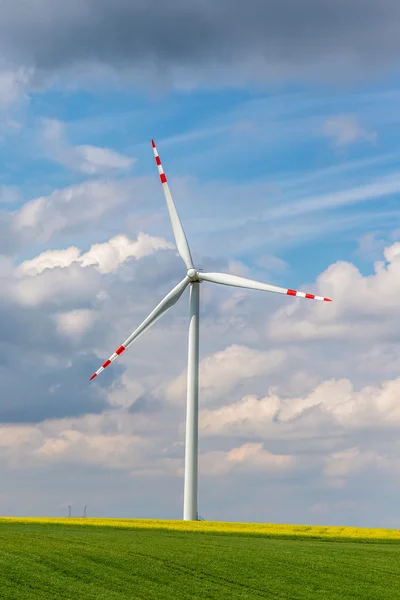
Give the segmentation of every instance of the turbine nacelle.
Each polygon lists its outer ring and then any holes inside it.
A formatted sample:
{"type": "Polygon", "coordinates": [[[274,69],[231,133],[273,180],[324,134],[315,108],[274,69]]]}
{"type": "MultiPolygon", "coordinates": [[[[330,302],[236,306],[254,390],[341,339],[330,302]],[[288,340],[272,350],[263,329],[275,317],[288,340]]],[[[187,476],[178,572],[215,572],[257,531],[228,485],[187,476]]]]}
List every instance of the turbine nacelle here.
{"type": "Polygon", "coordinates": [[[187,276],[192,282],[199,281],[199,275],[198,271],[194,268],[190,268],[187,272],[187,276]]]}

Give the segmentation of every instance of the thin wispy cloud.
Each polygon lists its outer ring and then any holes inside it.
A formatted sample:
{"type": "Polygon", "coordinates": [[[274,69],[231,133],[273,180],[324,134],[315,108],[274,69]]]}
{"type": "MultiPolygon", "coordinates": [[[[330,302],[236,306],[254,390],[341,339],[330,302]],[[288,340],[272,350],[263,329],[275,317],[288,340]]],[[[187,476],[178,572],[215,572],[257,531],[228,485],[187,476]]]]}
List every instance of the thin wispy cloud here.
{"type": "Polygon", "coordinates": [[[340,116],[331,117],[325,122],[322,128],[322,133],[333,141],[334,146],[341,148],[360,142],[375,142],[377,138],[377,133],[366,129],[362,126],[354,115],[338,115],[340,116]]]}
{"type": "Polygon", "coordinates": [[[73,146],[67,142],[65,125],[59,121],[54,119],[43,119],[41,136],[44,142],[44,151],[47,157],[60,163],[71,170],[77,171],[85,175],[93,176],[129,170],[135,161],[135,158],[124,156],[108,148],[97,147],[90,145],[81,145],[73,146]]]}

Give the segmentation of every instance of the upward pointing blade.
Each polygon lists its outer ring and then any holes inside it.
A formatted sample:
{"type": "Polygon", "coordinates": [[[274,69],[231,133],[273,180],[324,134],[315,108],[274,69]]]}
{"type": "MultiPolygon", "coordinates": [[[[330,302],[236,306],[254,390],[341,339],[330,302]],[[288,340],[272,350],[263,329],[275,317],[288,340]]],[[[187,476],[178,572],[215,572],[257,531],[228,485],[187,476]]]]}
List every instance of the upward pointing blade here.
{"type": "Polygon", "coordinates": [[[187,269],[193,269],[193,263],[190,251],[186,237],[179,217],[168,186],[167,179],[162,166],[154,140],[152,140],[152,146],[162,185],[169,213],[173,231],[178,251],[186,265],[187,269]]]}
{"type": "Polygon", "coordinates": [[[327,298],[290,289],[282,288],[233,275],[220,273],[207,273],[199,272],[199,280],[230,286],[245,288],[278,293],[310,299],[331,302],[330,298],[327,298]]]}
{"type": "Polygon", "coordinates": [[[173,288],[142,323],[124,342],[92,376],[90,380],[94,379],[98,375],[108,366],[121,354],[127,349],[130,344],[152,325],[176,303],[183,293],[190,281],[188,277],[185,277],[178,285],[173,288]]]}

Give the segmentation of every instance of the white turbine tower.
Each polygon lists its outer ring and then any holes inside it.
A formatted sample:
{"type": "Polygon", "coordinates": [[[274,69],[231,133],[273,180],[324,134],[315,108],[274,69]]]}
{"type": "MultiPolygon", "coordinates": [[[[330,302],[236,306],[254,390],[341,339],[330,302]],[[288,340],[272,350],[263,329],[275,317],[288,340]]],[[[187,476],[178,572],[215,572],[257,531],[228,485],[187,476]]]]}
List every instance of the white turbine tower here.
{"type": "Polygon", "coordinates": [[[178,301],[187,287],[190,286],[190,314],[188,348],[186,429],[184,496],[183,520],[197,520],[198,516],[198,387],[199,353],[199,284],[203,281],[236,287],[258,290],[323,301],[331,301],[330,299],[290,289],[286,289],[229,274],[200,272],[194,266],[187,240],[169,189],[166,177],[154,141],[152,141],[153,150],[165,196],[176,244],[178,251],[186,266],[187,270],[185,278],[173,288],[142,323],[92,376],[90,380],[95,378],[121,354],[127,349],[130,344],[152,325],[178,301]]]}

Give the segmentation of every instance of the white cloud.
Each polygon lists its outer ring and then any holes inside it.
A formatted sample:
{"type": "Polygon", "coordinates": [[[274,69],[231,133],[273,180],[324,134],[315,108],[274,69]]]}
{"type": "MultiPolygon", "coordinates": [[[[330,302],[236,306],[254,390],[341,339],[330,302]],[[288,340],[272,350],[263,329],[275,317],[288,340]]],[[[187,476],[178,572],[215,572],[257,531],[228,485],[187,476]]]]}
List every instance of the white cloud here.
{"type": "Polygon", "coordinates": [[[397,264],[399,267],[400,261],[400,242],[397,242],[391,246],[384,249],[384,256],[387,262],[389,263],[393,263],[397,260],[397,264]]]}
{"type": "Polygon", "coordinates": [[[100,220],[104,215],[129,199],[132,201],[132,193],[129,182],[105,181],[88,181],[54,191],[48,196],[39,197],[24,204],[20,210],[15,213],[13,223],[15,229],[27,242],[31,237],[34,241],[46,242],[55,234],[71,230],[88,223],[94,223],[100,220]]]}
{"type": "Polygon", "coordinates": [[[120,433],[116,435],[106,435],[93,432],[89,434],[80,432],[73,429],[66,429],[60,433],[45,438],[40,446],[34,449],[33,457],[49,464],[63,462],[79,463],[94,466],[98,465],[104,468],[129,470],[140,464],[141,450],[148,444],[143,439],[137,436],[120,433]]]}
{"type": "Polygon", "coordinates": [[[345,487],[347,479],[359,476],[363,473],[368,474],[369,477],[376,477],[377,474],[381,475],[397,476],[400,470],[400,458],[398,454],[383,454],[374,450],[361,450],[357,447],[351,447],[337,452],[335,452],[326,457],[323,469],[323,473],[328,479],[328,484],[334,487],[345,487]]]}
{"type": "Polygon", "coordinates": [[[268,334],[276,340],[308,340],[341,339],[345,337],[353,341],[361,339],[372,339],[377,341],[394,335],[400,308],[398,300],[400,293],[400,243],[397,242],[384,250],[385,261],[375,262],[373,275],[364,276],[352,263],[341,261],[333,264],[317,278],[317,289],[320,294],[332,298],[332,303],[320,305],[296,302],[282,308],[273,315],[268,326],[268,334]]]}
{"type": "Polygon", "coordinates": [[[231,296],[221,303],[220,307],[223,312],[228,312],[235,311],[240,304],[246,299],[248,294],[247,290],[238,290],[233,292],[231,296]]]}
{"type": "MultiPolygon", "coordinates": [[[[92,245],[86,254],[75,246],[62,250],[49,250],[32,259],[23,262],[15,268],[14,274],[16,278],[12,283],[13,297],[19,302],[26,305],[35,306],[51,299],[58,299],[64,303],[73,301],[77,302],[86,298],[97,298],[104,290],[104,283],[100,276],[112,274],[128,260],[132,258],[138,260],[146,256],[151,255],[160,250],[173,248],[172,244],[163,239],[140,233],[136,240],[130,240],[126,235],[118,235],[106,242],[92,245]],[[92,268],[90,275],[85,272],[88,267],[92,268]]],[[[89,327],[88,313],[69,311],[63,315],[58,315],[57,320],[59,331],[65,333],[69,326],[73,330],[73,320],[79,328],[85,324],[89,327]]]]}
{"type": "Polygon", "coordinates": [[[377,136],[375,132],[368,131],[361,126],[354,115],[340,115],[327,119],[322,129],[323,134],[329,137],[333,138],[335,145],[340,147],[347,146],[359,141],[367,141],[371,142],[375,141],[377,136]]]}
{"type": "Polygon", "coordinates": [[[396,428],[400,426],[400,405],[398,401],[400,394],[400,379],[387,381],[378,386],[365,386],[358,391],[354,390],[352,383],[348,379],[324,381],[305,396],[284,398],[274,393],[260,399],[256,396],[245,396],[238,402],[226,405],[221,408],[201,411],[199,421],[203,436],[209,436],[260,436],[265,439],[271,438],[293,436],[295,430],[297,435],[309,435],[311,430],[320,435],[328,430],[337,431],[337,427],[346,432],[374,427],[376,429],[396,428]]]}
{"type": "Polygon", "coordinates": [[[274,396],[260,400],[255,396],[246,396],[241,400],[233,404],[228,404],[220,408],[212,410],[201,410],[199,417],[199,426],[203,435],[237,435],[239,432],[244,435],[255,435],[266,434],[267,430],[271,425],[275,416],[279,410],[280,402],[278,398],[274,396]]]}
{"type": "Polygon", "coordinates": [[[248,472],[256,471],[268,474],[281,474],[286,472],[295,466],[295,458],[288,455],[280,455],[271,453],[263,448],[263,443],[247,443],[226,452],[222,451],[212,451],[204,453],[200,456],[200,474],[207,476],[218,476],[242,469],[248,472]]]}
{"type": "Polygon", "coordinates": [[[94,175],[104,173],[105,171],[122,170],[128,170],[134,162],[134,159],[120,154],[107,148],[103,148],[87,145],[82,146],[77,146],[76,149],[77,154],[81,156],[83,160],[79,170],[89,175],[94,175]]]}
{"type": "Polygon", "coordinates": [[[33,426],[15,425],[0,425],[1,432],[0,441],[0,457],[7,463],[10,468],[17,468],[23,466],[26,456],[30,455],[41,443],[43,438],[40,429],[33,426]]]}
{"type": "MultiPolygon", "coordinates": [[[[236,385],[252,378],[269,373],[280,366],[285,358],[285,353],[281,351],[260,351],[238,345],[234,345],[205,358],[200,361],[199,372],[200,390],[202,401],[208,403],[217,402],[232,391],[236,385]]],[[[171,402],[176,402],[180,403],[186,394],[186,371],[168,385],[165,392],[167,399],[171,402]]]]}
{"type": "Polygon", "coordinates": [[[78,263],[73,263],[69,268],[49,269],[45,269],[38,277],[24,277],[12,283],[12,292],[15,300],[20,304],[27,306],[38,306],[49,301],[53,301],[60,306],[80,305],[82,301],[87,301],[88,298],[95,298],[100,289],[101,283],[99,273],[96,278],[93,272],[89,275],[82,269],[78,263]]]}
{"type": "Polygon", "coordinates": [[[91,246],[88,252],[84,253],[78,248],[74,246],[61,250],[48,250],[34,258],[23,262],[16,268],[16,275],[21,277],[38,275],[47,269],[53,269],[59,267],[70,267],[74,262],[83,267],[93,266],[101,273],[105,274],[113,272],[117,269],[127,260],[131,258],[139,259],[152,254],[158,250],[174,248],[172,244],[160,237],[153,237],[140,232],[136,240],[131,240],[123,234],[118,235],[103,243],[98,243],[91,246]]]}
{"type": "Polygon", "coordinates": [[[94,317],[93,312],[87,309],[74,309],[76,310],[61,313],[56,315],[57,331],[62,334],[73,338],[83,333],[87,329],[89,328],[93,321],[94,317]]]}
{"type": "Polygon", "coordinates": [[[139,259],[152,254],[157,251],[163,249],[171,249],[175,247],[163,238],[159,237],[153,237],[140,232],[136,241],[132,241],[124,235],[117,236],[104,243],[94,244],[89,251],[80,257],[80,261],[83,267],[93,265],[102,273],[109,273],[115,270],[129,258],[134,258],[139,259]]]}
{"type": "Polygon", "coordinates": [[[47,250],[34,258],[23,262],[15,269],[15,273],[18,277],[33,276],[40,274],[47,269],[51,269],[57,267],[69,267],[73,262],[78,261],[81,255],[81,250],[76,247],[72,246],[66,249],[47,250]]]}
{"type": "Polygon", "coordinates": [[[331,454],[326,460],[325,473],[333,478],[347,476],[374,461],[379,458],[375,453],[371,452],[363,454],[358,448],[354,447],[331,454]]]}
{"type": "Polygon", "coordinates": [[[108,402],[111,406],[124,408],[128,408],[134,404],[146,390],[140,381],[124,372],[117,382],[112,387],[108,394],[108,402]]]}
{"type": "MultiPolygon", "coordinates": [[[[297,199],[295,202],[288,202],[281,205],[266,210],[263,216],[263,220],[274,219],[279,219],[320,212],[326,210],[348,206],[377,199],[382,197],[394,195],[400,191],[400,178],[397,172],[391,175],[378,178],[372,183],[361,185],[323,194],[313,195],[297,199]]],[[[335,228],[339,228],[348,227],[349,216],[339,218],[335,228]]],[[[324,223],[325,227],[324,232],[330,225],[329,221],[324,223]]],[[[321,223],[318,223],[318,228],[322,228],[321,223]]],[[[361,217],[357,214],[357,220],[359,221],[361,217]]]]}
{"type": "Polygon", "coordinates": [[[121,432],[117,434],[103,434],[100,429],[105,417],[94,419],[84,417],[71,422],[67,420],[49,421],[45,425],[9,426],[1,426],[0,456],[7,459],[9,463],[15,467],[24,467],[27,459],[32,466],[63,462],[77,463],[89,465],[100,465],[106,468],[117,469],[131,469],[138,465],[140,453],[146,445],[146,441],[136,435],[121,432]]]}
{"type": "Polygon", "coordinates": [[[6,463],[10,469],[25,469],[28,465],[30,469],[47,467],[51,465],[65,465],[97,467],[108,470],[122,471],[140,476],[153,477],[178,476],[182,465],[182,460],[162,456],[162,441],[149,436],[154,428],[154,417],[147,419],[139,414],[130,414],[124,410],[115,410],[99,415],[87,415],[77,418],[48,420],[38,424],[26,425],[0,425],[0,461],[6,463]],[[155,446],[158,448],[159,458],[153,454],[155,446]],[[147,436],[142,436],[143,430],[147,431],[147,436]]]}
{"type": "Polygon", "coordinates": [[[358,241],[358,247],[356,253],[364,259],[372,261],[379,259],[384,251],[387,242],[385,240],[378,237],[380,235],[376,232],[370,232],[361,236],[358,241]]]}
{"type": "Polygon", "coordinates": [[[89,145],[73,146],[67,142],[65,132],[65,125],[59,121],[52,119],[42,119],[43,128],[42,133],[45,144],[45,151],[47,156],[51,159],[59,162],[68,168],[89,175],[98,175],[120,171],[128,170],[134,164],[135,159],[118,153],[108,148],[97,147],[89,145]]]}

